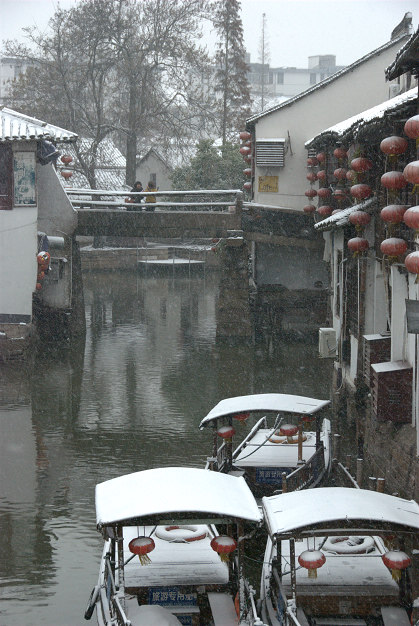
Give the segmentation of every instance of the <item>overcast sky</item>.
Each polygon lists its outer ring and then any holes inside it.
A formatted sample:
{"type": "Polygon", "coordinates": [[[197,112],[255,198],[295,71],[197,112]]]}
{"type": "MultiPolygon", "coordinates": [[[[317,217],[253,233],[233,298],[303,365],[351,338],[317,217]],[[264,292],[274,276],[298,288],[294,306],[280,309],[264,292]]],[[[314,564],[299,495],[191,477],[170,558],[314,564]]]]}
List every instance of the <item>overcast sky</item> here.
{"type": "MultiPolygon", "coordinates": [[[[414,30],[418,28],[419,10],[418,0],[241,0],[245,45],[254,63],[260,59],[260,44],[262,32],[262,15],[266,14],[266,23],[265,38],[268,43],[271,67],[286,66],[307,67],[307,60],[309,56],[320,54],[335,54],[337,65],[347,65],[390,40],[392,29],[400,22],[406,12],[412,12],[414,30]]],[[[58,0],[0,0],[0,16],[1,40],[20,37],[22,27],[34,25],[44,29],[58,5],[58,0]]],[[[64,9],[69,8],[79,0],[61,0],[59,4],[64,9]]],[[[212,38],[208,37],[208,46],[212,46],[212,38]]]]}

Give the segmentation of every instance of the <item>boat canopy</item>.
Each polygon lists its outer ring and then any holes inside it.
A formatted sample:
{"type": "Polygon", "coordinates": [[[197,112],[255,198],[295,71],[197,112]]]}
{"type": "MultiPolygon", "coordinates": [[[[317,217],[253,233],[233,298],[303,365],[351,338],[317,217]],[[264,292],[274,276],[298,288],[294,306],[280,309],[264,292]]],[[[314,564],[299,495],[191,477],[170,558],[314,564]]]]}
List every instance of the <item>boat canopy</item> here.
{"type": "Polygon", "coordinates": [[[243,412],[265,411],[282,412],[309,415],[313,414],[330,404],[330,400],[322,400],[288,394],[270,393],[268,394],[258,394],[241,396],[224,399],[217,404],[202,420],[200,424],[201,429],[209,423],[217,418],[243,412]]]}
{"type": "Polygon", "coordinates": [[[324,534],[324,529],[332,527],[345,532],[353,528],[359,532],[363,530],[379,528],[390,526],[406,532],[419,532],[419,505],[413,500],[405,500],[401,498],[369,490],[351,488],[325,487],[293,492],[262,498],[262,506],[268,530],[271,537],[290,536],[299,534],[312,535],[324,534]]]}
{"type": "Polygon", "coordinates": [[[181,514],[190,512],[197,514],[216,515],[258,522],[263,519],[255,499],[244,479],[205,469],[177,467],[151,469],[126,475],[98,484],[95,493],[97,526],[125,522],[128,526],[129,520],[144,517],[175,512],[181,514]]]}

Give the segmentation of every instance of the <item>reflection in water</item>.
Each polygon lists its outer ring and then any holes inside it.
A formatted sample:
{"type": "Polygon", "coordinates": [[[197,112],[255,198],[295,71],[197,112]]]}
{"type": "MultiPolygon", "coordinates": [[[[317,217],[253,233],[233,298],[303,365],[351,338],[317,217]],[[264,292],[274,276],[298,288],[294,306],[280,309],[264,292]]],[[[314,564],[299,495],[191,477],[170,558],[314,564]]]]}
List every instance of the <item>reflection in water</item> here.
{"type": "Polygon", "coordinates": [[[283,345],[274,349],[264,345],[251,347],[219,345],[215,342],[218,276],[183,278],[141,278],[133,273],[92,273],[84,276],[87,331],[85,344],[74,344],[70,350],[61,350],[59,346],[44,346],[31,366],[4,365],[0,382],[0,516],[1,582],[0,623],[4,626],[72,626],[84,623],[83,614],[90,591],[96,581],[101,538],[95,529],[94,488],[96,483],[124,473],[162,465],[187,464],[202,468],[210,448],[209,433],[197,429],[201,417],[222,398],[234,395],[275,391],[329,398],[330,361],[318,359],[316,346],[300,343],[283,345]]]}

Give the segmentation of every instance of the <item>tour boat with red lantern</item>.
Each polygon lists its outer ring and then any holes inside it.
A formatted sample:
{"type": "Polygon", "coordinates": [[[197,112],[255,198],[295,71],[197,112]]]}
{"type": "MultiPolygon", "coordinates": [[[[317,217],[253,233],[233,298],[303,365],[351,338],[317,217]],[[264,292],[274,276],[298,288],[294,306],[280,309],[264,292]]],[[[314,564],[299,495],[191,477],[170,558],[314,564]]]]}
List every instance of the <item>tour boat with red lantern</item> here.
{"type": "Polygon", "coordinates": [[[262,515],[254,497],[243,478],[225,475],[203,469],[183,467],[165,467],[136,472],[101,483],[96,486],[96,509],[97,527],[105,541],[100,566],[98,583],[92,592],[85,614],[85,619],[91,619],[95,609],[99,626],[209,626],[265,626],[257,616],[255,592],[245,577],[245,538],[261,525],[262,515]]]}
{"type": "Polygon", "coordinates": [[[282,491],[290,491],[319,485],[329,472],[331,460],[330,449],[330,439],[331,429],[330,420],[325,417],[329,401],[287,394],[271,393],[241,396],[225,399],[218,403],[201,422],[200,428],[209,427],[213,432],[213,445],[212,456],[207,459],[207,468],[223,473],[243,476],[257,498],[282,491]],[[238,446],[234,446],[233,442],[239,440],[238,446]]]}
{"type": "Polygon", "coordinates": [[[262,507],[268,536],[261,578],[261,618],[271,626],[324,626],[329,625],[380,626],[410,626],[408,612],[412,605],[409,580],[412,563],[412,542],[419,532],[419,505],[415,501],[364,489],[339,487],[323,487],[313,490],[288,493],[262,498],[262,507]]]}

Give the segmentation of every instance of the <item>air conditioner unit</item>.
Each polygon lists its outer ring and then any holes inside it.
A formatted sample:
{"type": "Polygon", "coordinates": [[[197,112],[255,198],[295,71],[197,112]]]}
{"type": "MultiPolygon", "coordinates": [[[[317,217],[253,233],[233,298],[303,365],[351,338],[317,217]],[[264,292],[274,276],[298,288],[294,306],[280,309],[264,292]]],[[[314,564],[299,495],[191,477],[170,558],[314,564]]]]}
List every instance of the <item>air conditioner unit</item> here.
{"type": "Polygon", "coordinates": [[[336,337],[336,333],[335,329],[331,328],[319,328],[319,357],[323,358],[334,357],[336,356],[337,348],[336,337]]]}
{"type": "Polygon", "coordinates": [[[371,372],[371,365],[375,363],[382,363],[391,360],[391,339],[390,335],[373,334],[375,335],[364,335],[364,377],[365,383],[370,387],[372,383],[371,372]]]}

